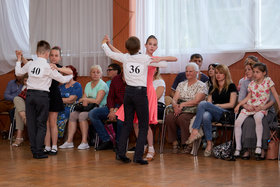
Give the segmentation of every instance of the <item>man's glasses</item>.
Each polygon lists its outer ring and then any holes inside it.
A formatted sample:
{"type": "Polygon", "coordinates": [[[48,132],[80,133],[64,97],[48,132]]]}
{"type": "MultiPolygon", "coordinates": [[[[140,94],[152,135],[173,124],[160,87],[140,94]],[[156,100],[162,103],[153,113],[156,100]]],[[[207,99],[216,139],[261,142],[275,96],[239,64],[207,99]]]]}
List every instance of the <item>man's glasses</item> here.
{"type": "Polygon", "coordinates": [[[113,71],[115,69],[107,69],[107,72],[113,71]]]}

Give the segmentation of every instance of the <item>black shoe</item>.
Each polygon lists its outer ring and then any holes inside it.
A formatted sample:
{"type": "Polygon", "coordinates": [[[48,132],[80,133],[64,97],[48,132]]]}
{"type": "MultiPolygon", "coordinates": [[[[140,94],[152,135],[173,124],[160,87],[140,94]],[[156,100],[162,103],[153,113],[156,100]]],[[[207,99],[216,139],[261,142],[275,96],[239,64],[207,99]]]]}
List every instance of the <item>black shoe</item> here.
{"type": "Polygon", "coordinates": [[[139,160],[134,160],[134,163],[137,163],[141,165],[147,165],[148,163],[148,161],[141,159],[139,160]]]}
{"type": "Polygon", "coordinates": [[[41,159],[48,158],[48,155],[44,154],[33,154],[33,158],[37,159],[41,159]]]}
{"type": "Polygon", "coordinates": [[[241,159],[245,160],[249,160],[250,159],[250,155],[246,156],[242,156],[241,159]]]}
{"type": "Polygon", "coordinates": [[[261,157],[256,157],[256,161],[260,161],[265,160],[265,157],[263,157],[259,156],[261,157]]]}
{"type": "Polygon", "coordinates": [[[131,161],[132,160],[125,156],[116,155],[116,160],[118,160],[124,163],[130,163],[131,161]]]}
{"type": "Polygon", "coordinates": [[[50,151],[49,151],[45,149],[43,151],[44,154],[48,155],[50,151]]]}
{"type": "Polygon", "coordinates": [[[96,150],[103,150],[112,149],[113,147],[113,145],[111,141],[106,141],[108,142],[104,142],[97,147],[96,150]]]}
{"type": "Polygon", "coordinates": [[[133,147],[129,149],[128,149],[127,153],[134,153],[136,149],[135,145],[134,147],[133,147]]]}
{"type": "Polygon", "coordinates": [[[50,155],[57,155],[57,152],[59,152],[55,149],[50,149],[52,150],[47,153],[50,155]]]}

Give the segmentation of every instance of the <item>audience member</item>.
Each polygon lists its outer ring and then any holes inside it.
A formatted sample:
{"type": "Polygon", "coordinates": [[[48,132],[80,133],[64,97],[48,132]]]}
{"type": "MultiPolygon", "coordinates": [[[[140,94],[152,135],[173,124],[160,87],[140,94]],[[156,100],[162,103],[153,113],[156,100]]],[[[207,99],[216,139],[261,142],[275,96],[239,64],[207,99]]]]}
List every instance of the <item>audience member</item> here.
{"type": "Polygon", "coordinates": [[[110,80],[106,81],[106,83],[108,87],[109,89],[110,87],[110,85],[113,78],[117,75],[121,73],[121,69],[120,65],[119,65],[116,63],[111,63],[108,67],[107,72],[107,76],[109,79],[110,80]]]}
{"type": "Polygon", "coordinates": [[[62,138],[64,135],[66,125],[69,120],[70,112],[71,109],[74,105],[82,96],[82,87],[80,83],[78,82],[77,81],[78,73],[76,69],[76,68],[71,65],[66,66],[66,67],[71,69],[73,73],[73,79],[70,80],[70,82],[60,85],[59,87],[62,99],[64,106],[64,110],[58,113],[57,122],[58,134],[58,138],[62,138]]]}
{"type": "MultiPolygon", "coordinates": [[[[8,82],[8,84],[4,93],[4,99],[0,101],[0,112],[7,112],[11,113],[11,119],[13,116],[12,111],[14,107],[14,105],[13,100],[15,96],[18,96],[22,89],[23,85],[23,81],[22,76],[15,76],[15,79],[8,82]]],[[[0,130],[2,130],[2,137],[3,139],[7,139],[8,137],[8,131],[10,123],[10,122],[6,120],[1,122],[1,124],[3,124],[3,126],[0,130]]]]}
{"type": "MultiPolygon", "coordinates": [[[[89,104],[94,103],[102,107],[106,105],[107,94],[108,92],[108,87],[105,82],[101,79],[102,75],[102,70],[100,66],[98,65],[93,65],[90,70],[90,76],[92,81],[87,83],[86,87],[85,88],[83,96],[79,101],[84,107],[89,106],[89,104]]],[[[73,140],[77,127],[77,121],[79,121],[79,125],[81,130],[82,135],[82,139],[81,143],[78,147],[79,150],[89,149],[88,140],[87,141],[88,131],[88,122],[87,120],[89,111],[74,111],[70,113],[70,116],[68,126],[68,136],[67,141],[62,145],[58,147],[62,149],[67,148],[72,148],[74,147],[73,140]]]]}
{"type": "Polygon", "coordinates": [[[159,67],[157,67],[153,77],[153,85],[156,92],[157,98],[157,103],[158,109],[157,107],[158,116],[157,118],[161,120],[163,119],[164,112],[165,106],[165,96],[166,86],[165,82],[162,78],[160,74],[160,72],[159,67]]]}
{"type": "MultiPolygon", "coordinates": [[[[245,60],[244,64],[253,63],[259,62],[258,58],[255,56],[252,55],[248,56],[245,60]]],[[[239,80],[237,90],[239,91],[241,87],[242,82],[247,79],[246,75],[244,75],[244,77],[239,80]]]]}
{"type": "Polygon", "coordinates": [[[14,119],[15,117],[16,127],[17,133],[15,142],[11,145],[17,147],[21,145],[23,142],[24,141],[23,136],[24,125],[26,125],[25,99],[26,99],[27,87],[26,88],[27,82],[28,74],[25,74],[23,77],[23,85],[21,93],[17,96],[13,98],[15,99],[13,100],[15,108],[14,119]]]}
{"type": "MultiPolygon", "coordinates": [[[[104,150],[112,148],[112,142],[110,141],[110,137],[105,128],[103,122],[108,119],[113,121],[117,120],[116,117],[115,113],[119,107],[120,107],[123,102],[123,100],[125,89],[125,83],[122,78],[121,69],[119,65],[117,64],[110,64],[107,69],[108,75],[113,79],[110,82],[109,93],[107,99],[107,105],[103,107],[95,108],[89,112],[88,116],[92,124],[100,138],[102,142],[96,149],[97,150],[104,150]]],[[[117,126],[119,126],[119,122],[118,121],[117,126]]]]}
{"type": "Polygon", "coordinates": [[[236,87],[232,82],[231,76],[228,67],[222,64],[215,67],[215,78],[213,82],[213,86],[209,90],[209,94],[207,100],[209,101],[204,101],[200,102],[197,108],[196,117],[193,125],[193,129],[191,134],[186,144],[191,144],[197,139],[201,138],[201,134],[199,134],[198,130],[202,125],[204,132],[207,143],[206,148],[204,152],[204,156],[211,156],[213,144],[212,141],[212,121],[219,121],[221,118],[224,112],[232,112],[233,114],[233,109],[236,103],[237,95],[237,91],[236,87]]]}
{"type": "Polygon", "coordinates": [[[168,142],[172,143],[173,147],[173,153],[178,153],[180,144],[179,146],[177,139],[177,125],[181,130],[181,141],[183,149],[181,152],[184,153],[190,153],[191,149],[191,146],[188,146],[184,143],[188,140],[189,134],[189,129],[190,121],[194,116],[196,112],[196,108],[199,103],[204,100],[206,96],[208,91],[206,86],[203,82],[198,80],[197,76],[199,72],[199,68],[197,64],[193,63],[188,63],[186,67],[186,72],[185,72],[187,79],[179,84],[176,89],[172,102],[173,112],[168,113],[165,119],[165,123],[167,127],[168,133],[168,142]]]}
{"type": "MultiPolygon", "coordinates": [[[[245,119],[245,120],[242,126],[242,135],[241,140],[242,142],[243,154],[241,157],[242,159],[247,160],[250,158],[250,149],[255,149],[256,147],[256,140],[257,142],[255,130],[256,127],[254,117],[250,116],[245,119]]],[[[269,108],[268,113],[263,119],[262,122],[263,126],[262,143],[262,148],[261,159],[265,158],[265,151],[267,150],[268,146],[268,141],[270,137],[270,130],[269,125],[273,122],[275,115],[275,110],[273,105],[275,101],[275,100],[272,94],[270,94],[270,106],[268,105],[269,108]]],[[[247,95],[248,93],[248,87],[249,83],[253,80],[253,66],[256,62],[252,61],[248,61],[246,62],[245,63],[245,75],[246,79],[244,79],[240,80],[240,85],[241,85],[238,97],[238,102],[242,101],[247,95]]],[[[246,109],[249,105],[245,104],[241,106],[246,109]]]]}
{"type": "MultiPolygon", "coordinates": [[[[249,65],[254,63],[248,62],[247,66],[245,66],[246,70],[245,72],[247,78],[242,81],[245,81],[253,77],[253,80],[248,84],[245,82],[240,85],[247,87],[248,93],[246,97],[242,100],[240,102],[235,109],[235,112],[238,112],[241,105],[243,107],[235,123],[236,150],[234,154],[236,157],[240,157],[241,145],[241,133],[243,133],[241,127],[245,119],[253,116],[254,120],[255,128],[255,132],[257,141],[255,143],[255,152],[257,160],[262,160],[265,158],[264,151],[267,146],[267,142],[264,142],[265,145],[262,144],[264,138],[261,136],[265,135],[269,135],[269,130],[267,122],[264,118],[268,113],[267,109],[269,109],[273,104],[275,100],[269,100],[272,94],[277,102],[279,108],[280,105],[278,95],[274,86],[274,84],[271,78],[267,77],[267,69],[265,64],[261,63],[256,63],[252,66],[249,65]],[[267,129],[265,133],[263,129],[267,129]],[[252,75],[252,68],[253,70],[253,76],[252,75]],[[268,127],[263,127],[266,125],[268,127]]],[[[248,159],[250,155],[247,149],[242,157],[244,159],[248,159]]],[[[241,91],[245,92],[243,86],[241,91]]],[[[242,92],[240,97],[244,97],[242,92]]],[[[247,145],[249,143],[244,143],[247,145]]]]}
{"type": "MultiPolygon", "coordinates": [[[[178,84],[181,82],[186,80],[187,79],[186,76],[185,72],[182,72],[178,74],[175,79],[172,85],[171,90],[170,96],[173,97],[178,84]]],[[[203,57],[199,54],[192,54],[190,58],[189,62],[193,62],[197,64],[199,66],[199,70],[201,68],[203,61],[203,57]]],[[[203,73],[201,72],[200,71],[198,80],[200,80],[205,83],[206,82],[208,81],[208,77],[203,73]]]]}
{"type": "Polygon", "coordinates": [[[219,66],[219,63],[212,63],[214,64],[209,64],[208,69],[208,74],[209,80],[205,82],[208,90],[209,90],[210,87],[213,86],[213,82],[215,75],[215,69],[218,64],[219,66]]]}

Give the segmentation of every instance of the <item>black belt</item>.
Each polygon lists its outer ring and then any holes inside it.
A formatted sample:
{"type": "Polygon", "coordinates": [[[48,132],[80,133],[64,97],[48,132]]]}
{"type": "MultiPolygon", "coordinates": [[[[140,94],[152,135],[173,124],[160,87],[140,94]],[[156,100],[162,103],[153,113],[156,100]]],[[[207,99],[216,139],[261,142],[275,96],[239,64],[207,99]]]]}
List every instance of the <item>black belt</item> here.
{"type": "Polygon", "coordinates": [[[127,85],[126,87],[134,89],[139,89],[139,90],[143,89],[147,89],[147,87],[139,86],[131,86],[127,85]]]}
{"type": "Polygon", "coordinates": [[[47,91],[39,90],[29,89],[28,88],[27,92],[32,93],[50,93],[47,91]]]}

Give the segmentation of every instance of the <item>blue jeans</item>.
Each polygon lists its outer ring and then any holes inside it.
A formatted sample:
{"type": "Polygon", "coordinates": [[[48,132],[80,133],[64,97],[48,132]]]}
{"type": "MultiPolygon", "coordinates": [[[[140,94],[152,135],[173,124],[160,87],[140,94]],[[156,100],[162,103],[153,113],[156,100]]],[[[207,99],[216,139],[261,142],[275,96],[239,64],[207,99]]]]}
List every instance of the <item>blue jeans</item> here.
{"type": "Polygon", "coordinates": [[[222,115],[226,110],[211,103],[206,101],[201,101],[203,102],[200,102],[197,108],[196,117],[193,126],[194,129],[199,129],[202,124],[205,136],[205,137],[207,141],[212,140],[212,121],[219,121],[222,115]]]}
{"type": "Polygon", "coordinates": [[[105,128],[104,125],[103,121],[106,120],[109,113],[109,110],[107,106],[98,108],[95,108],[91,110],[88,114],[88,116],[98,135],[102,141],[102,142],[106,142],[110,141],[110,137],[105,128]]]}

